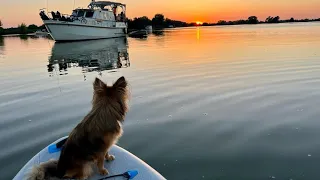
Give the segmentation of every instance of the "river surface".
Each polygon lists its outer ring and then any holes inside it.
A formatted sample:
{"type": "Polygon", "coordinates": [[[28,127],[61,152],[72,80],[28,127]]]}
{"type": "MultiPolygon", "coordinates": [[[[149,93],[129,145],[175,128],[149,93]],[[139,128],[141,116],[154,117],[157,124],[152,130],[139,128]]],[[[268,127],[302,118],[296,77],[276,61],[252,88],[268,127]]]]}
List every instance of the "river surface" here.
{"type": "Polygon", "coordinates": [[[56,43],[48,38],[38,37],[0,37],[0,165],[1,179],[11,179],[29,159],[51,142],[69,133],[82,119],[90,109],[92,96],[92,83],[95,77],[99,77],[109,84],[121,76],[125,76],[130,84],[131,96],[129,112],[124,123],[124,134],[118,145],[128,150],[149,164],[168,179],[253,180],[263,179],[302,180],[320,180],[320,23],[294,23],[292,24],[224,26],[174,29],[159,31],[149,35],[147,39],[124,38],[68,43],[56,43]]]}

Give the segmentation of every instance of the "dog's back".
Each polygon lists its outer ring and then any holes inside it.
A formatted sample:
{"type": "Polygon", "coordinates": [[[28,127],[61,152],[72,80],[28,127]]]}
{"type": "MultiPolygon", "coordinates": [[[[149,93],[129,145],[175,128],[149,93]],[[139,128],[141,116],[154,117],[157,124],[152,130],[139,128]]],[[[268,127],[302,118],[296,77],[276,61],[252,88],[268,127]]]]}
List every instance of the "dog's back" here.
{"type": "Polygon", "coordinates": [[[86,177],[90,175],[91,171],[91,163],[96,162],[99,164],[101,157],[105,157],[109,149],[118,139],[122,133],[122,129],[120,123],[124,118],[127,108],[126,102],[127,98],[127,81],[122,77],[112,86],[108,86],[100,80],[96,78],[94,85],[94,94],[92,103],[93,105],[92,109],[89,113],[76,127],[70,134],[61,154],[58,166],[59,171],[65,170],[65,177],[86,177]]]}
{"type": "MultiPolygon", "coordinates": [[[[105,156],[107,150],[113,145],[115,141],[121,134],[121,129],[120,125],[115,126],[114,128],[109,131],[105,131],[105,133],[99,132],[99,130],[95,131],[88,131],[87,129],[90,125],[84,125],[82,121],[74,130],[70,135],[63,148],[59,159],[58,168],[59,171],[64,172],[64,176],[70,178],[80,176],[88,177],[92,173],[91,166],[101,156],[105,156]]],[[[83,121],[93,121],[88,124],[95,124],[95,119],[90,119],[90,118],[83,121]]]]}

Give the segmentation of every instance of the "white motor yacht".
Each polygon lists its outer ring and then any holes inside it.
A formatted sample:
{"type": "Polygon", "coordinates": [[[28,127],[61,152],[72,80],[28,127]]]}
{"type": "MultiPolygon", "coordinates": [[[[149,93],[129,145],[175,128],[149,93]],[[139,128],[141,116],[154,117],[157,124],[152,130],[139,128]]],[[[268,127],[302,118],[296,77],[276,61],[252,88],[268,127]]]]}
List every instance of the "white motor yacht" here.
{"type": "Polygon", "coordinates": [[[51,12],[50,15],[46,14],[43,10],[40,12],[40,16],[44,23],[48,31],[52,37],[56,41],[67,41],[88,40],[110,38],[121,37],[125,36],[127,32],[126,13],[126,5],[121,3],[114,2],[108,1],[97,1],[97,2],[93,0],[86,9],[80,8],[73,10],[72,15],[68,15],[62,14],[59,11],[55,12],[51,12]]]}

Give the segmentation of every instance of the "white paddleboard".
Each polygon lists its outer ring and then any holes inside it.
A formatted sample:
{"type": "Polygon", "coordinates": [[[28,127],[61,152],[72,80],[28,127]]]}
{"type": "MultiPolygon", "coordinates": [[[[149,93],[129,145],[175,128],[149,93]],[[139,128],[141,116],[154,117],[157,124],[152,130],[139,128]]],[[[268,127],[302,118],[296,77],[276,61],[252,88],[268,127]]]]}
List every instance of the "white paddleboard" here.
{"type": "MultiPolygon", "coordinates": [[[[109,176],[101,176],[96,174],[89,178],[89,180],[97,180],[105,177],[122,174],[129,171],[135,173],[135,172],[139,173],[132,179],[137,180],[161,180],[166,179],[162,175],[155,170],[143,161],[135,156],[129,152],[118,146],[114,145],[110,150],[110,154],[114,155],[116,157],[114,161],[109,162],[105,161],[105,167],[109,172],[109,176]]],[[[57,143],[67,138],[68,137],[64,137],[54,142],[42,150],[31,159],[18,173],[13,180],[21,180],[26,179],[27,175],[31,170],[33,166],[36,166],[43,162],[45,162],[51,159],[58,159],[60,155],[60,150],[54,150],[57,143]]],[[[113,178],[109,178],[106,180],[117,180],[128,179],[124,177],[115,177],[113,178]]]]}

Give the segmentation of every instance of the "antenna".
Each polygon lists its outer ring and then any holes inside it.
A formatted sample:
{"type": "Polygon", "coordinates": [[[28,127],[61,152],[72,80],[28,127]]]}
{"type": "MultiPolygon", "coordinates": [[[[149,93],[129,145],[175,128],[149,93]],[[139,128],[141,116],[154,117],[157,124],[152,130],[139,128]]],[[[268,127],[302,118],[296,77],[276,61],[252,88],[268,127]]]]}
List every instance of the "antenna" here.
{"type": "Polygon", "coordinates": [[[73,9],[74,11],[76,0],[74,0],[73,9]]]}
{"type": "Polygon", "coordinates": [[[47,16],[49,12],[48,5],[48,0],[46,1],[47,9],[46,7],[47,12],[47,16]]]}

